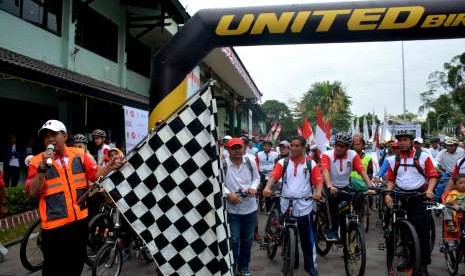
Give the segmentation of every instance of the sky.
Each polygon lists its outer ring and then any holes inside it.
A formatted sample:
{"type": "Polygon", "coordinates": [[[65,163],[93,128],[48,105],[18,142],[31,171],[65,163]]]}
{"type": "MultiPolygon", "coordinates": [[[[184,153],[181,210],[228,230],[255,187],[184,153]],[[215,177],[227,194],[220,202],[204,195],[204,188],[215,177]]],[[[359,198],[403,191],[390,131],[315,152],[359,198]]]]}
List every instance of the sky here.
{"type": "MultiPolygon", "coordinates": [[[[288,45],[280,46],[262,46],[234,47],[240,58],[263,95],[262,102],[273,99],[278,100],[287,104],[300,99],[313,83],[321,81],[340,81],[353,101],[351,110],[354,115],[360,115],[375,111],[378,116],[382,118],[385,109],[389,114],[401,114],[403,110],[402,61],[402,41],[386,42],[321,44],[288,45]]],[[[450,61],[454,56],[465,52],[465,39],[447,39],[441,40],[404,41],[406,108],[409,112],[418,113],[418,108],[421,104],[420,93],[428,90],[427,83],[429,75],[435,71],[442,71],[444,63],[450,61]]],[[[200,9],[267,5],[317,3],[328,2],[343,2],[344,0],[228,0],[182,0],[180,1],[191,15],[200,9]]]]}

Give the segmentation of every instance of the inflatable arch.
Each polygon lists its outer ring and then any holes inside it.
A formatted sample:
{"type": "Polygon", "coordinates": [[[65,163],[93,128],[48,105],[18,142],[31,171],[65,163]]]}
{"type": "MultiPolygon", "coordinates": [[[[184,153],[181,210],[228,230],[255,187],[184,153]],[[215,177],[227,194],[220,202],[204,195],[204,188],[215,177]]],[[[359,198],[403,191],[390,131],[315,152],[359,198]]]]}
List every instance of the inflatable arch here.
{"type": "Polygon", "coordinates": [[[437,39],[465,37],[465,0],[377,0],[371,1],[271,6],[202,10],[196,13],[173,38],[164,45],[152,59],[151,66],[150,110],[149,127],[153,128],[158,120],[163,120],[174,111],[186,100],[186,75],[215,47],[236,46],[348,42],[437,39]]]}

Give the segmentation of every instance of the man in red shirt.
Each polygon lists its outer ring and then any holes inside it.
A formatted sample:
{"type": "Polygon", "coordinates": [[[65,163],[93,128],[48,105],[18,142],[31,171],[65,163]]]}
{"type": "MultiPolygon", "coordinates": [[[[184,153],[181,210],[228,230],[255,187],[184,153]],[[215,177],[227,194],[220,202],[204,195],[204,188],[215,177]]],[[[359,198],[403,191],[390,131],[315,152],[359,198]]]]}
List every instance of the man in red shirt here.
{"type": "MultiPolygon", "coordinates": [[[[348,200],[347,196],[342,194],[337,194],[337,189],[346,189],[349,185],[352,171],[355,171],[361,175],[364,182],[367,186],[373,185],[364,168],[359,155],[353,150],[348,149],[352,143],[352,135],[341,132],[336,134],[335,141],[335,149],[324,152],[321,159],[321,164],[324,181],[329,192],[328,195],[328,202],[330,214],[330,228],[325,234],[325,238],[329,241],[335,241],[339,240],[337,231],[338,227],[338,218],[337,214],[338,210],[338,204],[344,200],[348,200]]],[[[344,227],[345,223],[341,223],[341,227],[344,227]]]]}
{"type": "MultiPolygon", "coordinates": [[[[271,176],[263,191],[263,195],[268,198],[272,193],[272,186],[282,178],[282,190],[281,194],[286,197],[293,197],[300,198],[306,196],[311,196],[315,199],[320,200],[323,181],[320,169],[313,160],[308,159],[304,156],[306,141],[304,137],[299,136],[292,139],[290,147],[290,157],[286,158],[280,159],[273,169],[271,176]]],[[[312,276],[317,276],[318,272],[316,268],[316,252],[314,228],[312,216],[313,200],[295,200],[293,208],[293,216],[297,218],[298,229],[304,258],[304,269],[312,276]]],[[[282,214],[286,212],[290,201],[281,197],[280,205],[282,214]]]]}
{"type": "MultiPolygon", "coordinates": [[[[404,130],[400,130],[394,135],[398,141],[400,151],[399,155],[388,157],[389,166],[387,174],[387,190],[392,190],[395,188],[405,191],[410,191],[425,192],[428,200],[434,199],[434,189],[436,184],[438,173],[435,168],[431,156],[424,152],[419,153],[414,150],[412,142],[415,136],[414,132],[404,130]]],[[[428,275],[427,266],[431,262],[430,255],[430,227],[429,222],[433,219],[430,212],[426,210],[426,206],[423,204],[424,198],[414,197],[402,202],[402,208],[406,210],[409,221],[413,224],[419,237],[421,250],[420,268],[419,275],[422,276],[428,275]]],[[[393,199],[389,194],[385,194],[385,202],[387,206],[392,206],[393,199]]]]}

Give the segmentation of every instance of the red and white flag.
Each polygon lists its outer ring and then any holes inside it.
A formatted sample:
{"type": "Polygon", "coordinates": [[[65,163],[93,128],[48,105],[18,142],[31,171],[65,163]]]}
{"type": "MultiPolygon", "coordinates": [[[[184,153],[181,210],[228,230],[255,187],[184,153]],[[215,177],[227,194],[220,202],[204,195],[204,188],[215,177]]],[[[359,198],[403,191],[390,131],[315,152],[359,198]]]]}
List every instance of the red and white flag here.
{"type": "Polygon", "coordinates": [[[325,126],[325,132],[327,141],[330,141],[331,136],[331,132],[332,128],[330,121],[329,120],[324,124],[325,126]]]}
{"type": "Polygon", "coordinates": [[[280,123],[277,123],[277,127],[273,135],[272,140],[273,141],[277,141],[279,137],[281,131],[281,127],[280,123]]]}
{"type": "Polygon", "coordinates": [[[308,119],[306,118],[304,118],[303,124],[301,128],[302,135],[306,140],[308,145],[312,144],[314,139],[314,136],[312,128],[310,123],[308,119]]]}
{"type": "Polygon", "coordinates": [[[321,110],[317,107],[317,122],[315,138],[315,142],[316,146],[320,153],[320,154],[326,151],[327,150],[327,146],[328,140],[326,137],[326,129],[324,124],[323,117],[321,110]]]}

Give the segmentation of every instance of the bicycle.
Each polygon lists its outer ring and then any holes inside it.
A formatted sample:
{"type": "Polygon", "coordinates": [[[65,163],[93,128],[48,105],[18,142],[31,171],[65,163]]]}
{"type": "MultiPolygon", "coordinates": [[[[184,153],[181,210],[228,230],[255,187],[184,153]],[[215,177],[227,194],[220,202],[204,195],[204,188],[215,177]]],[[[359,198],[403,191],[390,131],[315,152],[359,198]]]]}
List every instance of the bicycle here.
{"type": "Polygon", "coordinates": [[[359,221],[359,217],[354,208],[353,200],[364,199],[369,193],[347,189],[346,190],[338,189],[338,193],[348,196],[348,200],[343,200],[338,206],[338,212],[339,222],[338,232],[340,237],[337,242],[327,241],[325,235],[326,232],[329,228],[330,222],[327,201],[318,201],[318,208],[315,215],[316,237],[317,241],[316,246],[318,254],[325,256],[329,251],[333,244],[338,245],[343,247],[344,257],[344,262],[346,275],[355,275],[360,276],[364,275],[366,264],[366,247],[364,231],[359,221]]]}
{"type": "Polygon", "coordinates": [[[44,259],[41,247],[42,245],[42,236],[41,223],[40,219],[32,224],[25,233],[21,242],[20,249],[20,260],[24,268],[32,272],[34,272],[42,269],[43,265],[44,259]]]}
{"type": "Polygon", "coordinates": [[[283,258],[282,271],[283,275],[290,276],[294,275],[294,269],[299,266],[299,254],[297,245],[298,239],[298,232],[297,219],[293,214],[294,202],[297,200],[308,200],[313,198],[311,196],[303,197],[287,197],[276,194],[272,197],[274,198],[273,208],[271,209],[268,221],[269,226],[266,230],[267,243],[265,243],[260,247],[267,250],[267,255],[270,260],[274,258],[278,246],[282,245],[281,257],[283,258]],[[289,204],[286,211],[282,216],[277,203],[279,198],[289,200],[289,204]]]}
{"type": "Polygon", "coordinates": [[[437,211],[441,211],[446,208],[455,211],[459,217],[459,224],[458,228],[459,230],[454,238],[458,238],[454,242],[452,249],[449,244],[445,238],[446,234],[447,225],[442,226],[443,236],[443,243],[441,251],[444,255],[448,272],[452,276],[456,275],[458,271],[459,264],[465,263],[465,220],[463,219],[465,216],[465,210],[462,206],[455,207],[451,205],[447,204],[443,204],[434,202],[431,206],[428,207],[429,210],[437,211]]]}
{"type": "Polygon", "coordinates": [[[132,247],[136,252],[137,259],[143,259],[148,263],[154,260],[153,259],[147,247],[140,237],[136,235],[134,239],[135,233],[131,230],[125,231],[123,228],[123,219],[121,214],[117,208],[113,208],[111,212],[112,222],[111,227],[106,230],[107,236],[104,244],[98,251],[92,266],[92,276],[103,275],[111,275],[118,276],[121,272],[123,261],[123,249],[124,244],[128,244],[128,240],[132,240],[132,247]]]}
{"type": "Polygon", "coordinates": [[[401,199],[406,199],[416,197],[423,197],[425,193],[419,192],[414,192],[395,190],[385,190],[380,192],[384,195],[388,193],[392,195],[393,201],[385,231],[387,263],[388,274],[394,276],[406,272],[410,275],[417,275],[420,267],[420,243],[417,232],[413,225],[408,219],[406,210],[401,207],[401,199]]]}
{"type": "Polygon", "coordinates": [[[270,198],[271,202],[272,202],[271,206],[265,226],[263,234],[263,242],[259,248],[263,249],[267,251],[267,257],[272,260],[276,254],[277,250],[278,244],[279,239],[276,239],[278,229],[280,229],[281,219],[280,203],[279,200],[280,196],[280,192],[274,192],[270,198]]]}

